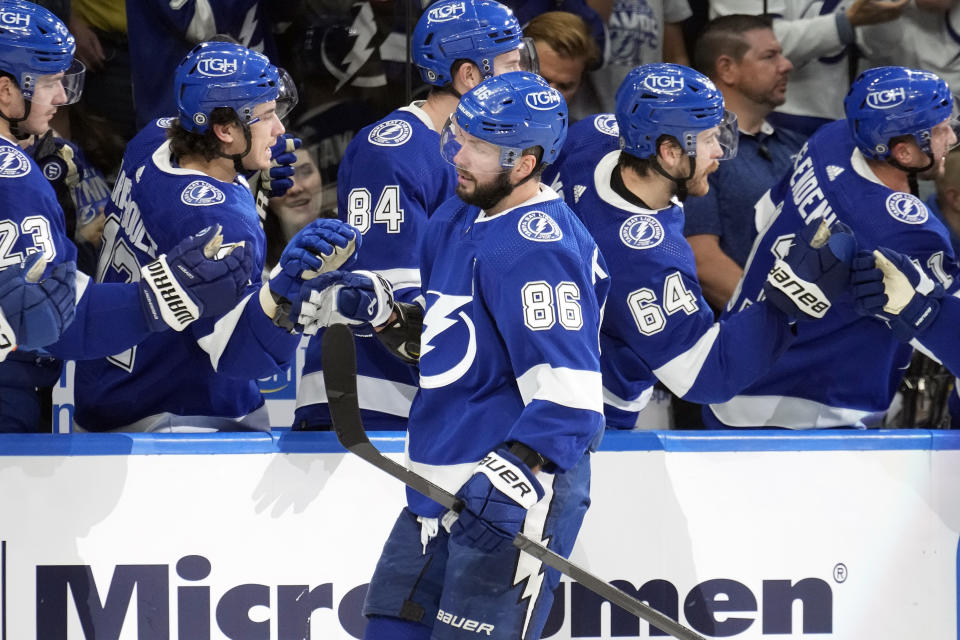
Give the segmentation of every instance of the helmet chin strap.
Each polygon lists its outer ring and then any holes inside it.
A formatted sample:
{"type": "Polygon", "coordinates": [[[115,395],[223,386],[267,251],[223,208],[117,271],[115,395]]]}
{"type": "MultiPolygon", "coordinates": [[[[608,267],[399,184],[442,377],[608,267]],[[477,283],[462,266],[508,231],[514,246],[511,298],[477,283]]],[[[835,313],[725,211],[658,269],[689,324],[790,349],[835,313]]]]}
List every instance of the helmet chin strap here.
{"type": "Polygon", "coordinates": [[[925,153],[929,159],[928,165],[920,168],[910,167],[903,165],[891,157],[887,159],[888,164],[906,173],[910,192],[914,196],[919,197],[919,190],[917,177],[918,173],[924,172],[932,168],[935,164],[935,160],[932,153],[925,153]]]}
{"type": "Polygon", "coordinates": [[[24,116],[20,118],[10,118],[0,110],[0,118],[8,122],[11,133],[17,140],[23,140],[29,137],[31,134],[21,129],[19,124],[24,121],[29,117],[31,109],[31,101],[24,98],[25,110],[24,116]]]}
{"type": "Polygon", "coordinates": [[[689,160],[690,172],[688,176],[678,178],[671,175],[661,166],[656,156],[652,157],[652,166],[657,172],[675,184],[676,188],[676,194],[680,202],[684,202],[688,195],[687,186],[687,181],[694,176],[696,165],[696,155],[687,156],[689,160]]]}
{"type": "Polygon", "coordinates": [[[226,154],[218,151],[217,156],[233,160],[235,172],[239,174],[244,172],[245,170],[242,164],[242,159],[250,152],[252,143],[251,136],[251,132],[249,126],[244,123],[239,123],[244,133],[245,143],[245,148],[243,152],[238,154],[226,154]]]}

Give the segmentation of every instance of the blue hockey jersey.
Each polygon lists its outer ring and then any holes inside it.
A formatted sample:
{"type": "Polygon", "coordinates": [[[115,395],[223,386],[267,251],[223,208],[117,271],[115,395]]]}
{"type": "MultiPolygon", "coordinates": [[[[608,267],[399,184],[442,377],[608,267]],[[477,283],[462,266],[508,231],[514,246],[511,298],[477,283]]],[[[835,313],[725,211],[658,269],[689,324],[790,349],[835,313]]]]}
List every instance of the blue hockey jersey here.
{"type": "Polygon", "coordinates": [[[620,151],[611,151],[595,162],[595,148],[577,146],[568,156],[560,172],[568,194],[576,194],[573,207],[599,245],[611,271],[612,286],[601,330],[601,367],[603,375],[605,416],[609,427],[632,428],[650,396],[657,378],[678,396],[699,403],[728,399],[767,370],[793,339],[787,317],[777,309],[762,303],[725,322],[715,323],[713,313],[703,297],[697,277],[693,252],[683,234],[684,214],[682,205],[675,198],[669,207],[655,211],[628,201],[611,187],[620,151]]]}
{"type": "Polygon", "coordinates": [[[205,41],[217,34],[227,34],[237,39],[242,46],[264,53],[272,60],[275,53],[269,29],[269,24],[264,18],[261,0],[140,0],[127,3],[127,23],[130,48],[130,63],[138,127],[144,127],[150,120],[176,112],[173,89],[174,71],[181,60],[197,43],[205,41]]]}
{"type": "Polygon", "coordinates": [[[101,282],[125,282],[139,279],[140,267],[166,252],[186,237],[214,224],[221,225],[225,245],[243,243],[255,262],[246,296],[230,311],[220,317],[199,319],[181,333],[169,331],[153,334],[136,348],[94,361],[78,363],[76,375],[76,420],[86,431],[146,427],[146,422],[130,427],[136,422],[161,416],[190,417],[189,423],[216,428],[269,428],[264,415],[241,425],[237,422],[264,405],[255,378],[274,374],[293,356],[298,338],[274,326],[261,308],[258,298],[266,242],[252,196],[243,177],[227,183],[177,165],[165,140],[163,121],[152,123],[130,142],[108,208],[97,278],[101,282]]]}
{"type": "MultiPolygon", "coordinates": [[[[734,318],[760,297],[763,283],[774,260],[786,250],[797,231],[807,224],[819,224],[820,219],[839,220],[852,227],[860,249],[870,250],[882,245],[911,256],[949,289],[957,288],[957,268],[947,231],[920,200],[911,194],[892,190],[880,182],[854,144],[846,120],[825,125],[805,144],[790,171],[761,199],[756,208],[758,234],[741,281],[722,318],[734,318]]],[[[889,406],[912,353],[912,347],[899,342],[883,321],[857,315],[850,292],[834,300],[826,316],[817,322],[798,322],[798,337],[768,373],[731,400],[710,406],[714,418],[729,426],[776,426],[792,428],[816,428],[874,424],[889,406]]]]}
{"type": "MultiPolygon", "coordinates": [[[[391,282],[398,301],[414,302],[420,295],[419,249],[429,216],[456,191],[456,171],[441,157],[439,136],[427,114],[416,103],[395,111],[382,120],[361,130],[349,145],[340,166],[337,184],[339,217],[359,230],[364,235],[354,268],[377,272],[391,282]]],[[[375,429],[405,429],[417,382],[417,371],[387,351],[371,333],[357,332],[358,375],[358,397],[366,426],[375,429]]],[[[318,336],[309,342],[299,389],[295,424],[308,426],[331,425],[321,370],[320,341],[318,336]]]]}
{"type": "MultiPolygon", "coordinates": [[[[411,468],[454,493],[473,472],[477,462],[487,453],[506,441],[520,441],[539,452],[565,471],[577,462],[603,427],[598,335],[601,310],[609,286],[605,265],[592,238],[558,196],[545,186],[538,195],[519,206],[489,217],[456,197],[447,201],[431,218],[422,244],[421,267],[426,306],[421,345],[419,389],[410,411],[407,452],[411,468]]],[[[444,509],[413,491],[408,491],[408,504],[414,513],[436,518],[444,509]]]]}
{"type": "Polygon", "coordinates": [[[600,159],[608,153],[619,148],[619,127],[614,113],[600,113],[580,120],[569,126],[568,135],[563,148],[553,164],[546,167],[543,172],[542,181],[563,197],[567,204],[577,212],[575,205],[580,195],[580,190],[564,189],[563,176],[570,172],[563,170],[569,158],[573,157],[578,166],[595,166],[600,159]]]}

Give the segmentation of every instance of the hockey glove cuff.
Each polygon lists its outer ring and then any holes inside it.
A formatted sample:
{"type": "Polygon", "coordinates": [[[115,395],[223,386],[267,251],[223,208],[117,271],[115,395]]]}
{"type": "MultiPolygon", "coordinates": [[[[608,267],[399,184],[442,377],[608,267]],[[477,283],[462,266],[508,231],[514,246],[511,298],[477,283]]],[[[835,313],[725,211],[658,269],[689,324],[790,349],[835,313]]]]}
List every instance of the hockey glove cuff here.
{"type": "Polygon", "coordinates": [[[871,253],[861,252],[853,262],[852,281],[856,308],[859,313],[879,318],[887,322],[899,340],[908,342],[924,331],[938,315],[943,288],[932,280],[906,256],[887,248],[879,248],[871,253]]]}
{"type": "Polygon", "coordinates": [[[233,307],[241,299],[253,269],[252,261],[242,244],[222,247],[221,226],[209,227],[182,241],[167,254],[163,254],[141,269],[140,289],[142,306],[150,329],[155,332],[170,328],[180,332],[198,318],[221,315],[233,307]]]}
{"type": "Polygon", "coordinates": [[[766,299],[792,319],[810,320],[823,318],[831,306],[831,301],[849,287],[850,266],[856,249],[856,242],[851,229],[843,223],[835,222],[832,228],[823,220],[819,225],[809,224],[798,233],[786,256],[777,260],[769,273],[763,287],[766,299]]]}
{"type": "Polygon", "coordinates": [[[462,544],[488,552],[512,541],[522,530],[528,510],[544,497],[545,492],[531,469],[505,447],[500,447],[488,454],[479,464],[474,473],[460,489],[456,495],[463,503],[463,508],[455,520],[450,514],[444,517],[443,524],[451,534],[451,538],[462,544]]]}

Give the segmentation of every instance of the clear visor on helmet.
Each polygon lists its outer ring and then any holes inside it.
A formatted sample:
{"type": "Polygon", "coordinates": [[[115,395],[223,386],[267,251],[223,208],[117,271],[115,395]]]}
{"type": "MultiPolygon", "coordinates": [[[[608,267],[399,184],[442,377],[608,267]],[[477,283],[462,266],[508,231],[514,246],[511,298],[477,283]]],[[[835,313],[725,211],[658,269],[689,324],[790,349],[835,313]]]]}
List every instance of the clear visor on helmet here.
{"type": "Polygon", "coordinates": [[[539,74],[539,63],[535,45],[532,38],[522,38],[521,43],[518,48],[498,54],[493,58],[493,72],[486,77],[493,76],[515,71],[526,71],[539,74]]]}
{"type": "Polygon", "coordinates": [[[298,94],[295,83],[287,71],[282,68],[278,68],[279,80],[279,92],[277,100],[277,115],[282,121],[294,108],[298,102],[298,94]]]}
{"type": "Polygon", "coordinates": [[[686,132],[684,142],[685,149],[688,154],[707,159],[727,160],[735,157],[737,153],[739,140],[739,134],[736,115],[729,111],[725,111],[721,123],[717,126],[706,130],[686,132]]]}
{"type": "Polygon", "coordinates": [[[947,122],[952,132],[952,136],[948,138],[947,149],[948,151],[953,149],[960,145],[960,106],[955,98],[953,103],[952,114],[950,118],[947,122]]]}
{"type": "Polygon", "coordinates": [[[64,72],[52,74],[34,76],[29,74],[24,74],[21,88],[25,97],[35,104],[45,106],[62,106],[76,103],[81,98],[85,76],[85,66],[78,60],[74,58],[69,68],[64,72]]]}
{"type": "Polygon", "coordinates": [[[461,170],[474,174],[496,174],[509,171],[521,154],[521,149],[500,146],[483,140],[466,132],[457,125],[456,114],[452,114],[448,119],[440,134],[440,148],[442,157],[449,163],[461,170]]]}

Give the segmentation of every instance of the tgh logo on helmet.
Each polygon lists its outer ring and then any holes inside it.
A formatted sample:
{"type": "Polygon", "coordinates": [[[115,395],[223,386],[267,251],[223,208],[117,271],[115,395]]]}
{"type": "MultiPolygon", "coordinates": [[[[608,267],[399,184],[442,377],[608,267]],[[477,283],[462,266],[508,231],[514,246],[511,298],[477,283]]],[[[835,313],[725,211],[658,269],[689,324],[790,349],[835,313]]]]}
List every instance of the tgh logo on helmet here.
{"type": "Polygon", "coordinates": [[[198,71],[203,75],[214,77],[231,75],[237,72],[238,64],[235,59],[227,58],[205,58],[200,60],[197,66],[198,71]]]}
{"type": "Polygon", "coordinates": [[[560,103],[560,94],[554,90],[544,90],[527,94],[525,98],[526,104],[530,107],[537,110],[547,110],[551,109],[560,103]]]}
{"type": "Polygon", "coordinates": [[[673,75],[649,75],[644,78],[643,85],[645,88],[658,93],[676,93],[680,91],[684,88],[684,80],[682,77],[673,75]]]}
{"type": "Polygon", "coordinates": [[[24,28],[28,27],[30,24],[30,17],[31,16],[14,11],[10,11],[0,10],[0,24],[13,27],[24,28]]]}
{"type": "Polygon", "coordinates": [[[465,3],[461,2],[443,4],[431,10],[428,15],[429,22],[446,22],[457,19],[465,13],[465,3]]]}
{"type": "Polygon", "coordinates": [[[866,101],[867,105],[874,109],[887,109],[895,107],[903,103],[906,99],[906,91],[901,87],[894,88],[871,92],[867,94],[866,101]]]}

